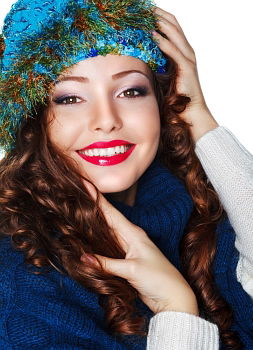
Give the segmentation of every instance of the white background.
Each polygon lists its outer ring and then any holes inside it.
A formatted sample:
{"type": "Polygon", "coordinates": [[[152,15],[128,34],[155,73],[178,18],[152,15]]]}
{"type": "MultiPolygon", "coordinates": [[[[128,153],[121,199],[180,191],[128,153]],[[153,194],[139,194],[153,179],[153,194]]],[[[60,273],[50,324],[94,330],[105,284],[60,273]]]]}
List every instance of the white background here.
{"type": "MultiPolygon", "coordinates": [[[[218,123],[227,127],[232,131],[243,145],[253,154],[253,113],[252,109],[253,95],[253,40],[252,0],[211,0],[157,0],[156,4],[169,12],[174,14],[182,27],[188,40],[195,51],[197,58],[199,75],[201,84],[207,104],[218,123]]],[[[1,0],[0,11],[0,26],[2,26],[3,19],[14,1],[12,0],[1,0]]]]}

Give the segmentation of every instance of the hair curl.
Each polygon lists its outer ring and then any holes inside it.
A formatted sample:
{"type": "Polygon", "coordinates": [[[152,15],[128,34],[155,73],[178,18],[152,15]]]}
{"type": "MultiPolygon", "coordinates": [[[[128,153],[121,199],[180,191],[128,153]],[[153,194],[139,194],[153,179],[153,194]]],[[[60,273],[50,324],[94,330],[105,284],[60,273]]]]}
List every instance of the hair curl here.
{"type": "MultiPolygon", "coordinates": [[[[68,275],[87,288],[99,294],[100,305],[104,308],[106,324],[110,333],[146,335],[146,321],[144,316],[138,313],[135,303],[139,293],[125,280],[107,273],[99,266],[80,263],[82,253],[99,254],[114,258],[124,258],[125,254],[111,229],[108,225],[98,203],[91,198],[83,183],[84,178],[80,175],[73,161],[50,143],[47,130],[47,112],[37,107],[36,117],[24,122],[17,136],[15,148],[2,160],[0,168],[0,224],[2,234],[11,236],[15,248],[24,251],[26,262],[40,268],[50,266],[68,275]]],[[[190,132],[190,126],[180,116],[190,101],[189,97],[178,94],[176,90],[177,66],[172,60],[167,75],[153,74],[155,90],[159,105],[161,118],[161,140],[158,153],[159,158],[173,173],[184,181],[195,205],[181,245],[181,255],[186,277],[207,315],[218,325],[222,340],[230,349],[240,349],[240,342],[235,333],[229,330],[232,322],[232,312],[229,306],[214,287],[214,280],[211,269],[216,249],[215,229],[224,212],[218,198],[203,169],[194,151],[194,145],[190,132]]]]}
{"type": "Polygon", "coordinates": [[[160,160],[177,176],[182,179],[194,203],[194,209],[190,218],[180,245],[180,255],[185,277],[193,289],[198,300],[199,305],[210,319],[218,326],[221,339],[228,349],[242,349],[242,344],[237,333],[230,330],[233,320],[233,313],[231,307],[220,294],[215,284],[212,267],[216,251],[216,231],[217,225],[226,215],[226,214],[212,185],[209,181],[195,152],[195,144],[191,135],[191,125],[185,121],[180,117],[180,113],[184,112],[188,103],[190,103],[190,98],[184,95],[177,94],[176,85],[178,70],[176,63],[172,62],[170,66],[170,71],[168,75],[156,75],[156,88],[159,92],[158,97],[158,101],[161,108],[160,112],[161,118],[161,138],[159,154],[160,160]]]}

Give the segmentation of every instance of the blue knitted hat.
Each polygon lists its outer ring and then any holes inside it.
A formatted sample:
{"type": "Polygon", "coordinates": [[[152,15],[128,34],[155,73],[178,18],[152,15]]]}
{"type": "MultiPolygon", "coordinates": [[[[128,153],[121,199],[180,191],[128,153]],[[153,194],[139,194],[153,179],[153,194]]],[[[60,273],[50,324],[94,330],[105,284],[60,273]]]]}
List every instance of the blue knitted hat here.
{"type": "Polygon", "coordinates": [[[113,54],[131,56],[141,59],[149,65],[152,70],[162,73],[166,71],[166,60],[161,51],[152,37],[151,30],[157,29],[153,0],[19,0],[12,7],[5,20],[3,31],[0,37],[0,62],[1,66],[0,85],[0,146],[8,151],[13,145],[16,133],[23,121],[33,116],[37,105],[46,104],[49,91],[61,72],[72,65],[84,59],[99,55],[113,54]]]}

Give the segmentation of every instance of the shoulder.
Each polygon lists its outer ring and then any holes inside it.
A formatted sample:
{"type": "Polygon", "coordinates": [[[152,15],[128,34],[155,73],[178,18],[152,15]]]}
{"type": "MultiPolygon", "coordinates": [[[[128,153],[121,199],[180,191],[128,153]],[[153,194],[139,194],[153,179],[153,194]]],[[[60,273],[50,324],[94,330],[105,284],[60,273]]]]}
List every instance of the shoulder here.
{"type": "Polygon", "coordinates": [[[12,307],[12,302],[15,297],[15,268],[19,262],[20,256],[13,251],[11,247],[10,238],[1,238],[0,241],[0,296],[1,300],[0,307],[0,311],[2,316],[2,320],[6,315],[7,317],[8,312],[12,307]]]}
{"type": "Polygon", "coordinates": [[[63,274],[52,268],[38,269],[33,266],[26,263],[24,253],[13,248],[10,238],[0,239],[0,294],[7,290],[9,295],[11,294],[16,296],[16,298],[36,298],[40,299],[43,296],[47,297],[54,296],[54,298],[67,291],[82,288],[79,284],[68,276],[63,274]]]}
{"type": "Polygon", "coordinates": [[[55,293],[55,289],[60,285],[60,273],[35,274],[33,268],[26,263],[23,252],[18,251],[13,248],[10,238],[0,238],[0,296],[2,301],[5,301],[0,304],[0,308],[1,314],[9,314],[14,307],[16,303],[19,303],[26,307],[29,306],[25,304],[38,296],[45,295],[50,292],[55,293]]]}
{"type": "MultiPolygon", "coordinates": [[[[34,273],[34,271],[25,261],[23,253],[16,251],[12,248],[10,240],[4,238],[0,243],[0,311],[1,315],[0,322],[0,341],[4,341],[6,347],[9,343],[13,345],[28,344],[37,344],[42,346],[42,348],[51,342],[53,337],[60,343],[65,341],[69,335],[74,345],[74,339],[77,335],[76,327],[81,327],[86,338],[92,321],[88,319],[99,313],[97,299],[94,295],[68,276],[62,274],[54,269],[49,270],[39,274],[34,273]]],[[[93,322],[92,327],[96,327],[93,322]]]]}

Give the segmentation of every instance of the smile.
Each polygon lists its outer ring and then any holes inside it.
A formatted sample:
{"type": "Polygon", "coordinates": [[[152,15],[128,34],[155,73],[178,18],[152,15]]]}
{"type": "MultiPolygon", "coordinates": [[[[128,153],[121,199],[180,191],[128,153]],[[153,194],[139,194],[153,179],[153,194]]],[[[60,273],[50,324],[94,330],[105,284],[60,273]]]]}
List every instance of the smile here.
{"type": "Polygon", "coordinates": [[[106,166],[115,165],[120,163],[127,159],[133,151],[136,145],[134,144],[130,144],[129,142],[121,140],[114,140],[107,142],[97,142],[90,145],[81,150],[77,151],[78,155],[83,159],[93,164],[101,166],[106,166]]]}

